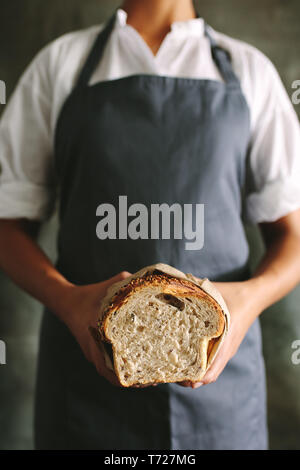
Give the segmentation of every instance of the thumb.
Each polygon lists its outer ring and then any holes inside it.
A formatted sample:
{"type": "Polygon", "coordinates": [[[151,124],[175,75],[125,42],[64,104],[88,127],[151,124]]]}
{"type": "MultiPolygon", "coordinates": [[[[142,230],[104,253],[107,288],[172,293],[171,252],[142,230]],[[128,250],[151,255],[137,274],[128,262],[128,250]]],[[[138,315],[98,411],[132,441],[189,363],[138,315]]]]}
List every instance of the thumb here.
{"type": "Polygon", "coordinates": [[[107,379],[112,384],[120,387],[121,385],[114,371],[108,368],[105,361],[105,355],[104,346],[100,336],[96,328],[89,327],[89,331],[92,337],[92,342],[90,346],[90,351],[91,359],[95,366],[99,374],[107,379]]]}

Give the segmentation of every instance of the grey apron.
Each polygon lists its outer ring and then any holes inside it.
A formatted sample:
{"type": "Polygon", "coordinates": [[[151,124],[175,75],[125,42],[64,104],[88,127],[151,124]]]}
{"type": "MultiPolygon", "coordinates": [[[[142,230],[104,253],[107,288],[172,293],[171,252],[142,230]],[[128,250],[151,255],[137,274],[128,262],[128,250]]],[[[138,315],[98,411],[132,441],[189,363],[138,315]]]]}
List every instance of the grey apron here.
{"type": "MultiPolygon", "coordinates": [[[[98,37],[78,79],[77,85],[64,104],[57,124],[55,144],[56,171],[60,182],[60,227],[58,243],[58,269],[69,280],[80,285],[102,281],[124,270],[135,272],[144,266],[159,262],[167,263],[183,271],[214,280],[241,281],[248,277],[248,247],[241,218],[242,212],[247,150],[250,136],[249,123],[249,110],[227,53],[218,47],[211,38],[212,56],[225,82],[146,75],[136,75],[88,86],[89,80],[101,57],[116,20],[114,16],[98,37]],[[99,240],[96,235],[96,210],[100,203],[110,203],[117,209],[120,195],[128,196],[128,207],[136,203],[144,204],[150,210],[151,204],[205,204],[205,242],[203,250],[191,251],[185,249],[186,239],[115,239],[99,240]]],[[[86,359],[68,329],[50,312],[45,312],[42,323],[36,396],[35,425],[36,448],[42,449],[264,449],[267,445],[265,405],[265,377],[258,320],[251,327],[235,357],[230,361],[216,383],[194,390],[171,383],[143,389],[119,389],[109,384],[86,359]]]]}

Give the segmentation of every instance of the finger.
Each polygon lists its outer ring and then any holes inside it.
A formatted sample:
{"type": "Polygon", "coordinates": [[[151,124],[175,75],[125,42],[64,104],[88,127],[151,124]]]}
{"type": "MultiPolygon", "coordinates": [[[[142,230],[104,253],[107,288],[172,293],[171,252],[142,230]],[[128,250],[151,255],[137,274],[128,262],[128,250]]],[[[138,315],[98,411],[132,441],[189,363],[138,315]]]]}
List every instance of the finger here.
{"type": "Polygon", "coordinates": [[[229,332],[229,334],[225,340],[213,361],[212,365],[210,367],[201,381],[205,384],[207,384],[215,382],[223,371],[231,357],[231,345],[232,341],[231,337],[229,332]]]}
{"type": "Polygon", "coordinates": [[[132,275],[130,272],[126,271],[122,271],[111,278],[107,281],[109,284],[124,280],[132,275]]]}
{"type": "Polygon", "coordinates": [[[122,387],[122,386],[119,380],[114,371],[113,371],[106,366],[104,358],[100,355],[98,350],[95,355],[94,362],[96,368],[99,374],[105,378],[113,385],[114,385],[118,387],[122,387]]]}
{"type": "Polygon", "coordinates": [[[222,360],[221,364],[218,360],[218,363],[213,364],[209,370],[206,373],[202,380],[203,384],[207,385],[207,384],[215,382],[221,373],[225,366],[226,362],[223,362],[222,360]]]}
{"type": "Polygon", "coordinates": [[[202,382],[195,382],[185,381],[183,382],[178,382],[177,384],[183,387],[189,388],[196,389],[200,388],[202,385],[205,385],[205,383],[201,381],[202,382]]]}
{"type": "Polygon", "coordinates": [[[131,276],[133,274],[127,271],[121,271],[123,272],[119,273],[119,277],[122,279],[125,279],[131,276]]]}
{"type": "Polygon", "coordinates": [[[110,370],[104,367],[97,367],[96,365],[96,368],[99,374],[100,375],[102,376],[107,380],[113,385],[119,388],[123,388],[122,384],[120,382],[115,374],[110,370]]]}
{"type": "Polygon", "coordinates": [[[94,358],[93,362],[99,374],[105,378],[112,384],[116,386],[121,387],[122,386],[119,380],[114,371],[113,371],[106,366],[104,359],[100,356],[99,355],[99,351],[97,351],[94,357],[94,358]]]}
{"type": "Polygon", "coordinates": [[[103,298],[103,296],[107,294],[108,289],[114,284],[116,284],[120,283],[132,275],[132,274],[126,271],[122,271],[111,278],[106,280],[101,283],[100,291],[101,295],[101,298],[103,298]]]}
{"type": "Polygon", "coordinates": [[[103,376],[113,384],[117,386],[122,386],[121,385],[116,375],[112,370],[107,367],[104,356],[104,347],[100,338],[99,334],[95,328],[89,327],[89,331],[94,341],[90,344],[91,350],[91,357],[94,364],[99,374],[103,376]]]}
{"type": "Polygon", "coordinates": [[[147,384],[135,384],[130,387],[135,388],[141,388],[152,387],[152,386],[154,387],[158,385],[158,383],[151,383],[147,384]]]}
{"type": "Polygon", "coordinates": [[[192,385],[193,384],[189,381],[184,381],[180,382],[177,382],[177,384],[183,387],[191,387],[192,385]]]}
{"type": "Polygon", "coordinates": [[[215,360],[212,365],[206,373],[202,380],[202,383],[206,385],[212,383],[216,382],[217,379],[224,369],[228,361],[226,360],[228,359],[223,356],[217,356],[215,360]]]}
{"type": "Polygon", "coordinates": [[[194,389],[197,389],[206,384],[203,383],[205,382],[200,381],[202,382],[198,382],[192,383],[191,387],[194,389]]]}

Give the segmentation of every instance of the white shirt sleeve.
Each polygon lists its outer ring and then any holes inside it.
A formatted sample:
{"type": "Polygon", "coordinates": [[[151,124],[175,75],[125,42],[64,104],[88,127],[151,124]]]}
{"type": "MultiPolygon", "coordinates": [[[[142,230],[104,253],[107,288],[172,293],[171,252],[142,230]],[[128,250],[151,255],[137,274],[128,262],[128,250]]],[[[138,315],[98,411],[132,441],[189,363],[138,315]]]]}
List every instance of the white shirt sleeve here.
{"type": "Polygon", "coordinates": [[[10,219],[15,218],[27,218],[33,220],[42,220],[48,218],[53,210],[56,197],[56,188],[53,165],[51,135],[50,131],[51,113],[51,81],[48,68],[49,58],[49,48],[45,48],[39,53],[26,70],[22,76],[9,102],[4,111],[0,124],[0,218],[10,219]]]}
{"type": "Polygon", "coordinates": [[[255,109],[255,115],[253,119],[252,137],[249,153],[249,165],[248,192],[246,200],[246,219],[251,223],[272,222],[300,208],[300,128],[298,118],[289,97],[273,64],[262,54],[257,51],[255,59],[256,63],[251,75],[253,93],[250,99],[250,108],[255,109]]]}
{"type": "Polygon", "coordinates": [[[63,103],[74,87],[76,78],[84,63],[92,45],[99,31],[103,26],[96,25],[87,29],[66,34],[52,42],[39,52],[25,71],[18,84],[4,111],[0,124],[0,218],[27,218],[33,220],[46,220],[53,213],[57,199],[58,186],[55,173],[54,150],[54,137],[57,120],[63,103]]]}

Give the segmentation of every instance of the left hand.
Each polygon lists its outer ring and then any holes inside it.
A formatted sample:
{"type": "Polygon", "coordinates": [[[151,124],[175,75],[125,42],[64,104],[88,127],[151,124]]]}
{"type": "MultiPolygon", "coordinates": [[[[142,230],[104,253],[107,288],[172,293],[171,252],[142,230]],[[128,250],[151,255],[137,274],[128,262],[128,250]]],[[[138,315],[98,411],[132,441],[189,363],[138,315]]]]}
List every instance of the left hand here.
{"type": "Polygon", "coordinates": [[[230,324],[229,331],[220,349],[211,366],[199,384],[186,381],[178,384],[186,387],[197,388],[203,385],[215,382],[224,369],[230,359],[235,355],[247,332],[251,325],[261,312],[261,310],[257,302],[255,294],[255,279],[250,279],[249,281],[241,282],[213,283],[221,293],[227,305],[230,315],[230,324]]]}

